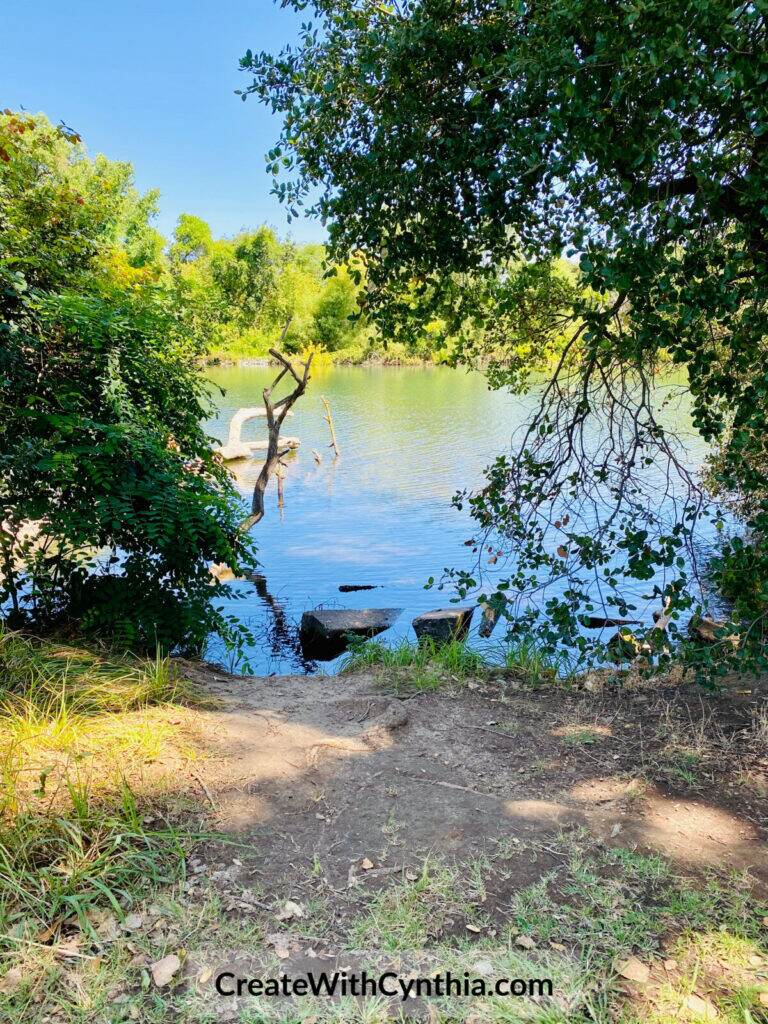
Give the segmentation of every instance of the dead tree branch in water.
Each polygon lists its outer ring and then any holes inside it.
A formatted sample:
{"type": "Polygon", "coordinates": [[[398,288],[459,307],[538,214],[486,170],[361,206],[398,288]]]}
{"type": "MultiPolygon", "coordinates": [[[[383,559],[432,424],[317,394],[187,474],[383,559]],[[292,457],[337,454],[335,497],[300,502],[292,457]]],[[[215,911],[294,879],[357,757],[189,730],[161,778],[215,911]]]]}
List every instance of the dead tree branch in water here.
{"type": "Polygon", "coordinates": [[[338,458],[340,453],[336,437],[330,405],[325,397],[320,397],[325,409],[326,414],[324,418],[329,426],[331,441],[329,447],[334,448],[335,457],[338,458]]]}
{"type": "Polygon", "coordinates": [[[278,466],[281,458],[291,449],[280,449],[280,431],[285,418],[294,404],[304,393],[308,384],[312,355],[311,353],[305,363],[294,364],[277,350],[273,348],[268,352],[282,367],[272,384],[263,390],[263,397],[266,413],[268,432],[268,446],[264,464],[255,484],[252,499],[251,514],[241,523],[241,529],[245,532],[261,520],[264,515],[264,495],[270,479],[278,466]],[[272,400],[272,392],[287,374],[295,380],[295,387],[291,392],[276,402],[272,400]]]}

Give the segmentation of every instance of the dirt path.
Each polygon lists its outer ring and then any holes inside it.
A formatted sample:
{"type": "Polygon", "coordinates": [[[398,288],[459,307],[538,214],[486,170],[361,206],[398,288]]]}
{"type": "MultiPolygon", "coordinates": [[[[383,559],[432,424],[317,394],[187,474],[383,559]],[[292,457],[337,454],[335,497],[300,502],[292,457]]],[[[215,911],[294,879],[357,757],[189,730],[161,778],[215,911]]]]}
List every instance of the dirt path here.
{"type": "MultiPolygon", "coordinates": [[[[541,840],[560,828],[583,827],[607,843],[660,853],[687,871],[713,867],[749,870],[768,881],[768,854],[763,839],[768,820],[764,798],[765,752],[753,744],[755,695],[715,698],[690,692],[640,690],[599,694],[525,690],[503,683],[474,684],[451,693],[394,693],[373,676],[242,678],[191,668],[189,673],[222,701],[221,709],[205,716],[211,757],[204,767],[205,785],[216,806],[216,826],[240,838],[247,848],[238,855],[245,869],[293,889],[318,862],[330,887],[344,887],[366,859],[377,869],[423,861],[426,855],[466,859],[492,843],[541,840]]],[[[541,874],[546,864],[521,860],[509,885],[523,885],[541,874]]]]}
{"type": "Polygon", "coordinates": [[[385,1024],[395,1020],[427,1020],[431,1024],[651,1024],[765,1021],[768,1004],[768,716],[765,694],[737,684],[720,696],[637,678],[603,690],[597,677],[581,680],[580,689],[537,688],[513,678],[446,679],[436,692],[413,692],[407,674],[263,678],[234,677],[195,662],[179,666],[209,702],[171,703],[116,718],[122,732],[157,733],[120,764],[121,779],[128,775],[148,830],[167,827],[180,843],[167,846],[171,884],[156,885],[142,898],[121,891],[122,902],[92,908],[86,930],[76,917],[36,935],[0,982],[0,1018],[47,1024],[119,1024],[133,1020],[167,1024],[385,1024]],[[448,976],[487,981],[485,994],[442,996],[431,991],[315,994],[235,991],[239,983],[363,976],[402,984],[448,976]],[[548,981],[551,989],[501,997],[493,987],[503,980],[548,981]],[[3,1018],[3,995],[15,985],[15,1016],[3,1018]]]}

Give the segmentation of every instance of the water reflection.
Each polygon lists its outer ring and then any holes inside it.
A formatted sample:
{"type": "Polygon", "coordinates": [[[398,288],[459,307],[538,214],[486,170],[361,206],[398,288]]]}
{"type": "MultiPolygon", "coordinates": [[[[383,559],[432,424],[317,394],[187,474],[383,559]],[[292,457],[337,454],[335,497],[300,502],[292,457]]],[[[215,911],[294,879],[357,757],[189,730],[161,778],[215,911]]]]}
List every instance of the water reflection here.
{"type": "MultiPolygon", "coordinates": [[[[456,490],[481,486],[484,468],[500,453],[509,451],[512,435],[528,417],[536,398],[490,391],[482,375],[444,368],[340,368],[316,372],[290,423],[290,434],[301,438],[300,450],[286,455],[281,504],[276,481],[271,482],[266,498],[266,516],[254,529],[264,583],[238,583],[226,609],[251,626],[258,638],[248,655],[253,669],[260,673],[313,671],[317,665],[302,654],[297,629],[303,611],[315,607],[360,609],[375,604],[403,607],[406,611],[384,638],[414,637],[409,622],[419,614],[447,603],[448,595],[424,588],[429,576],[439,578],[446,566],[469,568],[473,557],[465,542],[474,534],[471,519],[450,505],[456,490]],[[343,457],[333,459],[322,397],[329,401],[343,457]],[[339,586],[380,585],[374,595],[364,590],[340,591],[339,586]],[[312,456],[313,448],[322,456],[319,465],[312,456]]],[[[262,390],[275,376],[269,367],[211,368],[210,379],[227,391],[208,430],[223,439],[232,413],[239,407],[258,404],[262,390]]],[[[698,465],[706,449],[691,423],[687,403],[670,385],[663,419],[684,437],[690,465],[698,465]]],[[[238,487],[247,499],[262,463],[250,460],[231,464],[238,487]]],[[[257,420],[244,430],[243,439],[262,437],[265,428],[257,420]]],[[[651,624],[651,606],[636,613],[651,624]]]]}

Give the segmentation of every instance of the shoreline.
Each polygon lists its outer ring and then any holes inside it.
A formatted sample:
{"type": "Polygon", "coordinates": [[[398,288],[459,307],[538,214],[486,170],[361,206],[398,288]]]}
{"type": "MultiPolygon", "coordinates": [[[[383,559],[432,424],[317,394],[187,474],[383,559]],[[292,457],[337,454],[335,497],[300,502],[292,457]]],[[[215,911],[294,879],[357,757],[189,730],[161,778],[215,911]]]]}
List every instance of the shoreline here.
{"type": "MultiPolygon", "coordinates": [[[[431,368],[440,367],[449,367],[448,363],[415,357],[411,359],[393,358],[367,357],[362,359],[346,358],[335,359],[332,353],[322,353],[323,362],[327,359],[327,364],[334,366],[345,366],[382,368],[391,367],[431,368]]],[[[236,368],[272,367],[278,365],[275,361],[267,356],[247,356],[213,355],[204,357],[203,364],[205,368],[213,367],[236,368]]]]}
{"type": "MultiPolygon", "coordinates": [[[[745,981],[745,949],[754,985],[765,961],[762,918],[768,871],[764,839],[764,683],[745,696],[739,687],[717,695],[705,707],[698,689],[664,683],[566,691],[556,686],[451,673],[438,689],[420,688],[414,670],[359,671],[344,677],[238,676],[195,660],[177,660],[174,671],[148,661],[132,667],[71,647],[72,667],[60,659],[61,644],[38,647],[19,641],[8,654],[16,676],[0,725],[0,741],[14,742],[23,723],[26,740],[7,777],[16,805],[7,828],[6,914],[35,939],[4,946],[8,967],[0,1007],[27,1005],[25,984],[44,994],[35,1022],[70,1020],[72,978],[96,1007],[118,1004],[123,1019],[154,1019],[163,1003],[186,1019],[207,1018],[220,1005],[214,978],[233,950],[248,949],[254,978],[280,969],[294,974],[355,964],[362,947],[372,972],[393,971],[392,950],[417,949],[429,976],[449,968],[507,976],[510,949],[535,957],[530,976],[581,978],[577,991],[599,992],[617,1010],[626,1004],[615,983],[629,972],[689,996],[691,971],[708,999],[745,981]],[[713,935],[718,937],[716,968],[700,955],[713,935]],[[95,854],[82,869],[84,835],[95,854]],[[67,680],[65,704],[50,701],[67,680]],[[65,985],[50,964],[66,963],[65,985]],[[611,927],[602,926],[602,905],[610,907],[611,927]],[[56,867],[73,863],[81,870],[65,874],[56,867]]],[[[461,1019],[466,1004],[453,1001],[450,1019],[461,1019]]],[[[297,1019],[290,1006],[274,1022],[297,1019]]]]}

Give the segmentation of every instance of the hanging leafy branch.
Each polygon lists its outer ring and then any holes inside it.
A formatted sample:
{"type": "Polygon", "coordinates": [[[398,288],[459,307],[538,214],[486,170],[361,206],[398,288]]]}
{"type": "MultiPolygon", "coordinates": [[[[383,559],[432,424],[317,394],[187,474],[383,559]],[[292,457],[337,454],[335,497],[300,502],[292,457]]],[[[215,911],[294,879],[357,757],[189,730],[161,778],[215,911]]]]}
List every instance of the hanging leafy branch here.
{"type": "MultiPolygon", "coordinates": [[[[282,136],[267,157],[280,196],[295,216],[303,207],[329,224],[332,259],[358,258],[366,269],[365,308],[388,336],[410,336],[439,316],[460,337],[483,328],[456,356],[475,363],[492,358],[492,384],[520,389],[526,382],[524,353],[560,352],[522,443],[491,467],[484,491],[466,498],[481,528],[498,536],[490,558],[511,560],[509,586],[519,598],[512,629],[536,627],[546,642],[575,644],[593,657],[606,654],[581,629],[590,608],[629,608],[638,596],[668,610],[671,642],[684,614],[703,611],[697,554],[704,507],[701,489],[680,446],[659,421],[658,370],[671,365],[684,373],[697,429],[715,452],[709,479],[722,494],[738,495],[745,528],[722,544],[706,573],[731,601],[731,616],[707,651],[684,642],[681,653],[712,671],[765,667],[765,616],[768,609],[768,492],[766,472],[768,293],[768,39],[765,4],[720,0],[641,0],[620,6],[603,0],[409,0],[385,5],[363,0],[288,0],[288,5],[316,16],[303,24],[298,44],[276,55],[247,53],[240,64],[252,79],[242,94],[258,96],[284,118],[282,136]],[[574,288],[555,287],[552,269],[565,254],[579,270],[574,288]]],[[[660,630],[651,630],[637,645],[658,645],[660,630]]]]}

